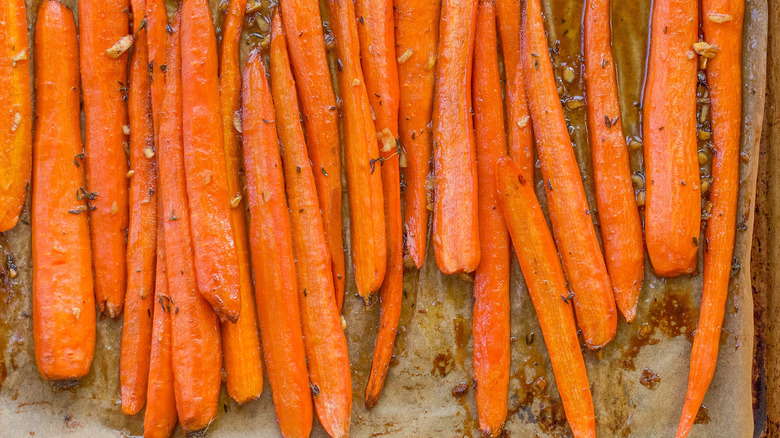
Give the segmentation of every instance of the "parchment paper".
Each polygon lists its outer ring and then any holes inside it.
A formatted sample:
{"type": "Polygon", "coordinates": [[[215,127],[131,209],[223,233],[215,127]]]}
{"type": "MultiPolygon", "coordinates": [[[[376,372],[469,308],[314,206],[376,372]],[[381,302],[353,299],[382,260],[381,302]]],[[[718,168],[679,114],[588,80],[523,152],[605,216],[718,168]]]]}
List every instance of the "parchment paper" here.
{"type": "MultiPolygon", "coordinates": [[[[357,296],[350,265],[345,313],[353,373],[353,398],[352,437],[428,437],[479,436],[471,377],[471,283],[461,278],[440,275],[430,253],[422,270],[405,272],[405,299],[394,357],[381,401],[371,412],[362,404],[376,333],[379,303],[366,307],[357,296]]],[[[90,374],[73,391],[57,392],[40,378],[35,364],[32,339],[29,205],[19,226],[0,237],[0,258],[0,345],[0,437],[41,436],[128,436],[142,434],[143,413],[130,417],[122,415],[119,403],[118,364],[121,321],[99,320],[95,356],[90,374]],[[11,279],[8,256],[13,257],[18,275],[11,279]]],[[[629,326],[621,320],[615,340],[601,352],[584,352],[596,410],[598,433],[600,437],[672,437],[681,411],[687,381],[691,334],[697,323],[701,275],[663,281],[654,277],[648,264],[636,321],[629,326]]],[[[763,119],[768,17],[767,0],[747,0],[744,39],[744,109],[739,220],[735,257],[740,268],[732,281],[716,374],[691,437],[750,437],[755,429],[752,411],[753,302],[751,291],[750,256],[759,143],[763,119]]],[[[554,437],[570,435],[533,308],[515,260],[512,275],[512,360],[507,430],[514,437],[554,437]]],[[[650,0],[614,1],[613,10],[614,52],[619,70],[623,127],[629,139],[640,140],[639,112],[646,51],[650,0]]],[[[574,83],[561,83],[564,101],[582,97],[581,1],[556,0],[544,2],[551,46],[559,47],[555,73],[560,77],[563,68],[572,67],[576,73],[574,83]]],[[[222,411],[210,430],[213,437],[279,436],[267,385],[260,400],[240,407],[223,392],[220,399],[222,411]]],[[[584,120],[584,109],[566,111],[590,204],[594,206],[592,173],[584,120]]],[[[27,0],[31,39],[38,0],[27,0]]],[[[641,171],[641,152],[632,152],[632,170],[641,171]]],[[[215,19],[218,15],[218,0],[210,0],[215,19]]],[[[349,243],[346,199],[344,232],[349,243]]],[[[317,423],[312,436],[326,436],[317,423]]],[[[74,11],[77,0],[64,0],[74,11]]]]}

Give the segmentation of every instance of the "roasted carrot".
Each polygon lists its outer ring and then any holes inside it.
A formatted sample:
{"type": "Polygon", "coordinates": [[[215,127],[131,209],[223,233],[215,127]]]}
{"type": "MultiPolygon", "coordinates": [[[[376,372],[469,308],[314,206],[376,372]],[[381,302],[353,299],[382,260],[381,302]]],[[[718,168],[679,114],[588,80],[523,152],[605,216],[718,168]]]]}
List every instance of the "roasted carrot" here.
{"type": "Polygon", "coordinates": [[[601,348],[614,338],[617,320],[613,291],[591,217],[581,178],[558,95],[546,38],[539,0],[528,0],[522,17],[522,45],[521,60],[523,67],[525,85],[541,167],[553,231],[570,287],[577,319],[585,341],[589,348],[601,348]]]}
{"type": "Polygon", "coordinates": [[[535,194],[533,184],[522,175],[518,166],[508,157],[499,158],[496,170],[497,196],[540,324],[567,419],[575,437],[595,437],[595,419],[589,384],[577,334],[573,313],[567,297],[568,293],[566,282],[556,248],[535,194]]]}
{"type": "Polygon", "coordinates": [[[693,46],[698,40],[698,2],[694,0],[660,0],[653,3],[650,49],[642,108],[646,194],[645,217],[645,235],[648,254],[656,275],[667,277],[691,273],[696,269],[701,216],[700,187],[696,130],[696,103],[697,61],[693,46]]]}
{"type": "Polygon", "coordinates": [[[587,0],[584,9],[584,47],[587,96],[587,121],[595,182],[597,203],[607,268],[612,284],[617,306],[629,323],[636,316],[636,307],[644,276],[644,254],[642,228],[633,188],[628,152],[621,121],[615,66],[611,51],[610,0],[587,0]]]}
{"type": "Polygon", "coordinates": [[[185,171],[198,289],[214,308],[221,320],[238,321],[241,306],[239,262],[235,242],[234,228],[231,218],[231,201],[236,195],[229,192],[220,105],[216,38],[214,26],[206,0],[184,0],[181,5],[182,21],[181,37],[182,77],[187,79],[182,81],[183,104],[182,110],[185,171]]]}
{"type": "Polygon", "coordinates": [[[128,227],[128,182],[126,176],[128,169],[127,158],[124,148],[127,136],[124,132],[127,122],[127,52],[132,45],[133,37],[129,32],[130,27],[128,19],[129,0],[79,0],[78,5],[81,79],[83,86],[83,101],[86,123],[86,165],[88,188],[95,198],[91,203],[93,208],[89,213],[95,281],[95,292],[98,308],[113,318],[121,315],[126,287],[126,238],[128,227]]]}
{"type": "Polygon", "coordinates": [[[407,165],[401,169],[404,181],[403,199],[404,207],[404,225],[407,251],[418,270],[422,267],[427,249],[429,210],[432,195],[429,184],[432,180],[431,158],[432,134],[430,126],[432,118],[434,83],[434,69],[436,62],[439,27],[440,2],[434,0],[394,0],[397,65],[400,91],[399,104],[399,126],[400,142],[407,165]]]}
{"type": "Polygon", "coordinates": [[[134,22],[134,45],[132,49],[128,96],[128,107],[130,138],[130,167],[133,173],[130,179],[130,215],[127,252],[127,285],[120,354],[120,389],[123,413],[133,416],[141,409],[146,401],[147,382],[148,378],[152,329],[152,311],[155,280],[155,268],[158,204],[156,161],[154,157],[154,128],[152,116],[150,78],[148,67],[148,55],[146,32],[142,26],[143,14],[145,10],[144,0],[133,0],[134,22]]]}
{"type": "Polygon", "coordinates": [[[473,325],[473,359],[474,379],[477,383],[475,391],[480,428],[485,436],[495,437],[501,434],[507,411],[508,390],[510,367],[510,318],[509,279],[510,269],[509,236],[501,211],[497,206],[495,170],[498,159],[507,154],[507,143],[505,135],[503,102],[498,63],[495,7],[494,0],[480,0],[477,20],[473,83],[474,123],[477,153],[478,177],[478,200],[480,232],[481,259],[476,271],[474,286],[473,325]]]}
{"type": "Polygon", "coordinates": [[[384,210],[384,200],[380,168],[381,160],[372,113],[360,60],[360,49],[354,3],[350,1],[328,0],[332,30],[337,42],[336,49],[338,68],[338,88],[342,103],[342,119],[345,147],[346,169],[352,245],[352,255],[358,292],[366,302],[372,293],[380,287],[385,276],[387,253],[384,210]]]}
{"type": "Polygon", "coordinates": [[[168,19],[165,4],[165,0],[146,0],[145,22],[145,26],[147,38],[149,68],[151,72],[151,87],[152,105],[156,141],[159,128],[159,114],[162,106],[165,78],[165,49],[167,34],[166,27],[168,24],[168,19]]]}
{"type": "Polygon", "coordinates": [[[35,35],[36,125],[34,143],[34,172],[32,206],[33,310],[35,355],[38,369],[44,379],[51,380],[62,386],[72,386],[89,371],[95,344],[95,312],[87,214],[89,206],[88,199],[80,195],[85,181],[83,169],[75,164],[83,150],[81,136],[77,29],[72,12],[58,1],[46,0],[39,7],[35,35]]]}
{"type": "Polygon", "coordinates": [[[523,73],[520,58],[520,25],[521,19],[520,2],[516,0],[496,0],[496,15],[501,41],[503,59],[506,81],[506,96],[507,130],[509,137],[510,156],[512,156],[524,175],[533,175],[534,170],[533,153],[533,134],[527,101],[523,73]]]}
{"type": "Polygon", "coordinates": [[[258,398],[263,388],[263,374],[255,304],[247,238],[246,219],[239,176],[241,155],[240,150],[240,139],[236,121],[240,122],[239,113],[241,89],[241,76],[239,64],[239,46],[242,24],[246,7],[246,0],[231,0],[225,19],[220,62],[220,101],[224,142],[224,150],[227,166],[227,176],[228,192],[231,197],[230,219],[235,233],[235,246],[238,257],[239,283],[239,293],[241,298],[240,317],[236,323],[222,322],[223,357],[229,396],[241,404],[258,398]]]}
{"type": "Polygon", "coordinates": [[[342,321],[333,298],[333,284],[328,257],[328,251],[323,232],[323,223],[319,213],[313,172],[309,165],[303,133],[300,123],[295,84],[290,68],[284,35],[278,13],[272,21],[272,37],[270,53],[271,89],[275,104],[276,126],[281,144],[287,196],[289,201],[293,246],[295,257],[302,325],[314,403],[320,422],[331,437],[349,437],[352,396],[350,364],[342,321]]]}
{"type": "Polygon", "coordinates": [[[10,0],[0,3],[0,182],[0,233],[15,227],[26,200],[32,169],[32,119],[30,81],[30,52],[28,38],[26,7],[24,0],[10,0]]]}
{"type": "Polygon", "coordinates": [[[440,37],[436,70],[433,117],[434,173],[434,211],[433,242],[437,264],[443,274],[452,274],[474,271],[479,263],[480,255],[477,198],[477,174],[471,112],[471,77],[476,17],[478,0],[443,0],[440,21],[440,37]]]}
{"type": "Polygon", "coordinates": [[[702,14],[704,37],[708,46],[704,46],[703,56],[715,56],[707,61],[706,72],[710,94],[712,136],[714,149],[712,174],[713,182],[709,192],[709,201],[713,204],[705,235],[705,243],[703,285],[699,321],[694,338],[688,387],[683,410],[677,433],[678,438],[686,437],[689,432],[714,374],[718,352],[730,276],[735,235],[739,182],[739,161],[742,114],[742,66],[741,61],[744,9],[744,2],[737,0],[703,0],[702,5],[702,14]]]}
{"type": "Polygon", "coordinates": [[[326,242],[330,251],[337,306],[342,309],[346,279],[342,227],[341,150],[339,140],[339,115],[327,60],[319,6],[319,2],[307,0],[281,0],[279,4],[282,12],[282,20],[289,36],[287,40],[291,64],[299,92],[308,149],[312,165],[323,222],[326,242]]]}
{"type": "Polygon", "coordinates": [[[174,22],[166,51],[166,76],[163,106],[160,116],[158,167],[163,201],[166,265],[171,312],[172,364],[177,412],[184,432],[189,435],[202,431],[216,418],[222,366],[218,320],[211,306],[199,292],[196,284],[193,240],[191,236],[187,192],[185,184],[182,130],[181,35],[179,30],[182,22],[182,12],[178,13],[174,22]]]}

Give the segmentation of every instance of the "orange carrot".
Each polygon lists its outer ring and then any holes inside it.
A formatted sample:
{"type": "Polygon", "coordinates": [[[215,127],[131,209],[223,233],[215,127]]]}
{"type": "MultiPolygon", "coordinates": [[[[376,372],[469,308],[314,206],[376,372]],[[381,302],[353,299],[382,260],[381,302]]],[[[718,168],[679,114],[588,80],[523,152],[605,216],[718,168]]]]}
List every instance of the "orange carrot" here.
{"type": "Polygon", "coordinates": [[[0,232],[7,231],[14,227],[18,220],[26,200],[32,169],[32,114],[31,106],[29,49],[26,8],[25,0],[6,0],[0,6],[0,182],[0,232]]]}
{"type": "Polygon", "coordinates": [[[35,355],[38,369],[44,379],[51,380],[62,386],[72,386],[89,371],[95,344],[95,312],[88,223],[86,213],[89,207],[87,199],[80,195],[85,180],[83,169],[76,165],[82,147],[81,136],[77,30],[72,12],[58,1],[46,0],[39,7],[35,35],[35,58],[36,124],[34,144],[34,171],[32,209],[33,304],[35,355]]]}
{"type": "Polygon", "coordinates": [[[227,176],[228,192],[231,197],[230,219],[235,233],[235,246],[238,257],[239,283],[239,291],[241,299],[240,317],[237,323],[226,322],[222,324],[222,332],[224,364],[227,377],[227,387],[229,395],[239,403],[245,403],[258,398],[262,391],[263,383],[262,365],[256,313],[247,239],[246,219],[239,176],[239,163],[241,159],[239,133],[236,127],[236,122],[240,122],[239,113],[241,86],[241,76],[239,64],[239,46],[242,24],[246,7],[246,0],[231,0],[225,20],[220,63],[220,101],[224,139],[224,150],[227,166],[227,176]]]}
{"type": "MultiPolygon", "coordinates": [[[[713,204],[705,235],[704,276],[699,321],[695,334],[691,359],[689,382],[682,415],[677,433],[678,438],[687,436],[709,385],[714,375],[729,283],[735,235],[739,180],[739,159],[741,127],[742,83],[741,49],[743,32],[744,2],[737,0],[703,0],[702,5],[703,29],[706,42],[717,48],[714,58],[708,60],[706,70],[710,94],[714,153],[713,160],[713,182],[709,192],[709,201],[713,204]]],[[[713,52],[703,52],[707,56],[712,56],[713,52]]]]}
{"type": "Polygon", "coordinates": [[[133,11],[138,11],[134,16],[134,45],[132,49],[128,97],[128,106],[130,137],[130,166],[133,173],[130,179],[130,216],[127,253],[127,286],[120,355],[120,388],[123,413],[133,415],[143,407],[146,397],[152,329],[152,312],[155,278],[155,267],[158,203],[156,164],[154,158],[154,129],[152,117],[150,77],[148,70],[148,54],[146,34],[141,22],[145,9],[144,0],[132,0],[133,11]]]}
{"type": "Polygon", "coordinates": [[[296,279],[291,229],[275,123],[274,107],[261,55],[253,50],[245,68],[242,95],[243,134],[247,184],[251,217],[250,240],[255,271],[258,316],[264,348],[264,354],[276,412],[283,436],[308,437],[311,430],[313,414],[306,363],[296,279]]]}
{"type": "Polygon", "coordinates": [[[521,19],[520,2],[516,0],[496,0],[496,12],[502,48],[502,53],[506,79],[507,130],[509,135],[510,154],[525,175],[533,175],[534,170],[533,153],[533,134],[528,107],[522,68],[520,60],[520,25],[521,19]]]}
{"type": "Polygon", "coordinates": [[[181,5],[182,17],[181,39],[182,43],[182,77],[188,79],[182,81],[183,104],[182,110],[185,169],[198,289],[214,308],[220,318],[237,322],[241,306],[239,265],[231,213],[231,200],[236,195],[229,192],[223,132],[220,115],[220,106],[216,36],[207,1],[203,0],[184,0],[181,5]]]}
{"type": "Polygon", "coordinates": [[[156,141],[159,128],[159,114],[162,106],[165,78],[165,47],[167,35],[166,28],[168,24],[168,19],[165,4],[165,0],[146,0],[145,25],[148,44],[148,54],[149,68],[151,72],[151,87],[152,105],[156,141]]]}
{"type": "Polygon", "coordinates": [[[598,209],[606,262],[618,308],[629,323],[635,318],[638,297],[641,290],[644,274],[644,255],[642,227],[634,194],[628,152],[621,122],[615,66],[611,51],[610,20],[610,0],[587,0],[585,5],[584,28],[584,46],[587,94],[588,131],[591,148],[598,209]]]}
{"type": "Polygon", "coordinates": [[[558,95],[548,48],[539,0],[528,0],[522,17],[522,48],[521,59],[529,105],[553,230],[570,287],[579,326],[588,348],[601,348],[614,338],[617,319],[613,291],[591,217],[582,182],[558,95]]]}
{"type": "Polygon", "coordinates": [[[575,437],[595,437],[595,419],[589,384],[577,334],[573,313],[567,298],[566,282],[555,245],[536,197],[532,183],[524,178],[519,169],[508,156],[498,160],[496,171],[496,182],[499,202],[540,324],[567,419],[575,437]]]}
{"type": "Polygon", "coordinates": [[[322,220],[318,208],[313,172],[310,167],[299,117],[295,84],[290,69],[284,34],[278,13],[272,21],[272,37],[270,53],[271,87],[276,109],[276,125],[282,149],[286,189],[290,210],[293,246],[295,257],[302,325],[314,403],[320,422],[331,437],[348,437],[351,413],[352,391],[349,357],[341,319],[333,297],[333,282],[328,261],[328,250],[324,237],[322,220]]]}
{"type": "Polygon", "coordinates": [[[166,53],[166,76],[163,106],[160,116],[158,167],[163,201],[166,265],[171,312],[172,363],[175,397],[178,416],[185,434],[190,435],[204,430],[216,417],[222,370],[219,326],[217,318],[210,305],[198,291],[194,275],[195,267],[187,193],[185,185],[182,127],[181,36],[179,31],[183,15],[180,11],[175,20],[166,53]]]}
{"type": "Polygon", "coordinates": [[[327,60],[319,6],[319,2],[307,0],[281,0],[279,3],[285,28],[289,30],[288,46],[292,68],[298,87],[309,154],[311,160],[323,222],[326,242],[330,251],[337,306],[341,310],[343,303],[346,277],[342,230],[341,150],[339,140],[339,115],[327,60]]]}
{"type": "Polygon", "coordinates": [[[401,146],[406,160],[406,167],[401,167],[404,183],[403,195],[406,248],[416,267],[420,270],[425,259],[427,248],[429,209],[432,194],[428,184],[431,173],[431,159],[432,133],[430,127],[432,118],[434,83],[434,72],[438,40],[440,3],[435,0],[394,0],[397,65],[400,89],[398,120],[401,146]]]}
{"type": "Polygon", "coordinates": [[[696,101],[697,63],[693,45],[698,39],[698,2],[694,0],[660,0],[653,3],[650,50],[643,102],[643,131],[646,177],[645,235],[648,254],[656,275],[667,277],[690,273],[696,269],[701,216],[699,175],[696,130],[696,101]]]}
{"type": "Polygon", "coordinates": [[[352,244],[352,255],[358,292],[366,302],[372,293],[380,287],[385,276],[387,251],[381,171],[377,171],[381,162],[375,127],[372,118],[372,112],[360,62],[360,50],[354,3],[350,1],[328,0],[332,29],[337,42],[336,51],[338,61],[338,86],[342,104],[342,118],[346,155],[346,168],[352,244]]]}
{"type": "Polygon", "coordinates": [[[126,176],[128,170],[127,159],[124,148],[128,136],[123,132],[127,123],[127,108],[124,101],[127,96],[127,51],[132,45],[132,35],[128,34],[130,26],[128,20],[129,0],[78,0],[81,79],[83,86],[83,100],[86,123],[86,166],[89,191],[96,194],[96,199],[92,202],[94,209],[89,213],[95,278],[95,293],[99,310],[113,318],[121,315],[126,287],[126,239],[128,227],[128,182],[126,176]]]}
{"type": "Polygon", "coordinates": [[[477,20],[473,83],[474,123],[476,138],[478,173],[478,198],[481,252],[482,256],[475,275],[473,317],[474,379],[477,383],[475,390],[480,428],[485,436],[495,437],[501,434],[507,411],[508,390],[510,366],[510,324],[509,278],[510,270],[509,237],[503,217],[497,206],[495,171],[498,159],[507,153],[507,144],[505,136],[502,95],[498,63],[495,6],[493,0],[480,0],[477,20]]]}
{"type": "Polygon", "coordinates": [[[434,189],[435,206],[434,211],[433,242],[438,268],[446,275],[474,271],[479,263],[480,255],[477,198],[477,174],[471,112],[471,76],[476,17],[478,0],[444,0],[442,4],[433,114],[434,170],[435,174],[434,189]]]}

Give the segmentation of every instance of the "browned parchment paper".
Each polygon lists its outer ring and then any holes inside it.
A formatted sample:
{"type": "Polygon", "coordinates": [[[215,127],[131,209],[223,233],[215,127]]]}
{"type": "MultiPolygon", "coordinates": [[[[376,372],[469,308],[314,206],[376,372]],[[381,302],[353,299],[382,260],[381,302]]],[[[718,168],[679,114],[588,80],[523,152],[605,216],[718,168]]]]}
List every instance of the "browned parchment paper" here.
{"type": "MultiPolygon", "coordinates": [[[[351,280],[344,311],[353,370],[353,400],[352,437],[430,437],[479,436],[471,377],[471,283],[439,274],[431,253],[421,272],[405,272],[405,300],[394,358],[381,401],[371,412],[362,403],[376,331],[379,304],[365,307],[355,295],[355,286],[351,280]]],[[[3,262],[13,255],[19,274],[12,280],[6,262],[0,266],[0,383],[0,436],[128,436],[142,434],[142,414],[126,418],[119,407],[118,362],[121,321],[99,320],[95,359],[90,373],[74,391],[57,392],[39,377],[35,364],[32,339],[30,230],[28,210],[20,224],[0,238],[3,262]]],[[[637,318],[632,325],[620,322],[616,339],[600,353],[586,352],[585,356],[595,405],[599,437],[673,437],[682,406],[688,374],[691,334],[697,322],[701,275],[664,281],[655,278],[648,266],[637,318]]],[[[750,437],[753,433],[751,367],[753,352],[753,304],[751,291],[750,256],[760,134],[763,120],[768,17],[767,0],[747,0],[744,42],[744,121],[742,149],[747,159],[741,166],[740,222],[744,224],[736,239],[735,257],[741,267],[731,285],[717,371],[692,437],[750,437]]],[[[570,436],[536,317],[515,261],[513,268],[512,301],[512,374],[507,428],[514,437],[553,437],[570,436]]],[[[619,76],[624,130],[631,139],[642,140],[638,119],[646,52],[650,0],[615,1],[613,7],[613,41],[619,76]]],[[[576,72],[574,83],[561,83],[564,101],[582,96],[581,24],[582,2],[575,0],[548,0],[544,5],[551,45],[559,41],[556,73],[569,66],[576,72]]],[[[222,393],[220,416],[210,429],[213,437],[279,436],[267,386],[260,400],[240,407],[222,393]]],[[[595,205],[583,109],[566,111],[572,128],[575,149],[591,205],[595,205]]],[[[27,0],[31,30],[39,0],[27,0]]],[[[641,152],[633,152],[632,169],[641,171],[641,152]]],[[[323,429],[315,424],[313,437],[325,436],[323,429]]],[[[210,0],[216,18],[219,0],[210,0]]],[[[75,9],[77,0],[62,1],[75,9]]],[[[173,11],[176,0],[168,2],[173,11]]]]}

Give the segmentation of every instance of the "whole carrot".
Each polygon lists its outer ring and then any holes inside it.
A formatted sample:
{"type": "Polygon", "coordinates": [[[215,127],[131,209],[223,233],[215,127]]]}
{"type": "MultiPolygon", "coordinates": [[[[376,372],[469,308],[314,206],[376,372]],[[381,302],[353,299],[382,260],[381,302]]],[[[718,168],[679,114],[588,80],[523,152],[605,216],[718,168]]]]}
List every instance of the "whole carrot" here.
{"type": "Polygon", "coordinates": [[[167,34],[166,28],[168,24],[168,19],[165,4],[165,0],[146,0],[145,23],[145,27],[147,39],[149,68],[151,72],[151,88],[152,104],[155,133],[155,140],[157,140],[157,135],[159,128],[159,114],[161,110],[163,97],[165,78],[165,50],[167,34]]]}
{"type": "Polygon", "coordinates": [[[482,256],[475,274],[473,315],[474,379],[477,383],[475,390],[480,428],[485,436],[495,437],[500,435],[506,418],[510,367],[510,321],[509,278],[510,270],[509,237],[501,211],[497,207],[495,170],[498,159],[507,153],[501,85],[498,64],[495,7],[493,0],[480,0],[477,21],[473,81],[474,122],[477,152],[478,178],[478,200],[480,231],[480,243],[482,256]]]}
{"type": "MultiPolygon", "coordinates": [[[[704,37],[710,49],[718,52],[708,62],[706,71],[710,93],[712,134],[714,150],[713,159],[713,183],[709,191],[709,200],[712,204],[711,214],[705,234],[704,275],[699,321],[695,334],[691,359],[689,382],[682,415],[677,433],[678,438],[687,437],[715,370],[730,276],[735,235],[739,180],[739,157],[742,116],[741,106],[742,102],[741,57],[744,2],[736,0],[703,0],[702,5],[702,14],[704,37]]],[[[707,56],[712,56],[712,52],[703,52],[707,56]]]]}
{"type": "Polygon", "coordinates": [[[144,0],[133,0],[132,4],[135,14],[133,23],[135,39],[131,60],[128,97],[128,108],[130,135],[130,167],[133,173],[130,179],[130,216],[127,251],[127,286],[120,355],[120,388],[123,413],[133,415],[141,409],[146,401],[152,329],[152,312],[155,278],[155,268],[158,204],[156,163],[154,157],[154,128],[152,116],[150,78],[148,67],[148,55],[146,31],[140,26],[145,9],[144,0]]]}
{"type": "Polygon", "coordinates": [[[241,87],[241,76],[239,64],[239,45],[246,0],[231,0],[224,25],[220,63],[220,101],[224,139],[224,152],[227,165],[227,176],[228,192],[231,197],[230,219],[235,233],[235,246],[238,257],[239,285],[239,293],[241,298],[240,317],[236,323],[222,322],[222,334],[224,363],[227,378],[227,389],[230,396],[239,403],[245,403],[255,399],[261,394],[263,386],[262,365],[256,313],[247,239],[246,219],[239,176],[241,155],[240,150],[240,138],[235,121],[240,121],[239,114],[241,87]]]}
{"type": "Polygon", "coordinates": [[[271,61],[270,65],[272,89],[276,112],[276,126],[281,144],[287,196],[289,201],[293,247],[295,257],[302,325],[314,404],[320,422],[331,437],[349,437],[352,396],[350,364],[342,321],[333,298],[333,282],[328,262],[328,252],[324,237],[322,221],[319,211],[312,169],[308,165],[309,161],[301,128],[294,81],[290,69],[284,35],[278,13],[272,21],[271,61]]]}
{"type": "Polygon", "coordinates": [[[434,69],[436,62],[439,27],[440,2],[434,0],[395,0],[395,39],[400,92],[399,101],[399,126],[400,142],[407,165],[401,169],[404,181],[403,199],[404,205],[404,223],[407,251],[418,270],[422,267],[427,249],[429,206],[432,194],[428,184],[431,173],[431,159],[432,133],[430,127],[432,118],[434,83],[434,69]]]}
{"type": "Polygon", "coordinates": [[[585,5],[584,28],[584,46],[587,95],[587,118],[598,209],[606,262],[618,308],[629,323],[635,318],[638,297],[641,290],[644,274],[644,255],[642,227],[634,194],[628,152],[621,121],[615,66],[611,51],[610,20],[610,0],[587,0],[585,5]]]}
{"type": "Polygon", "coordinates": [[[356,3],[358,16],[363,18],[357,22],[363,71],[371,107],[376,118],[375,127],[380,144],[381,172],[383,186],[386,232],[387,260],[386,274],[380,290],[381,310],[379,326],[371,369],[365,395],[366,407],[375,406],[381,393],[388,371],[400,316],[403,293],[403,231],[401,205],[398,135],[399,100],[399,86],[393,24],[393,0],[361,0],[356,3]]]}
{"type": "Polygon", "coordinates": [[[338,86],[342,103],[342,119],[345,145],[346,170],[352,244],[352,255],[358,292],[366,302],[372,293],[380,287],[385,276],[387,253],[385,229],[384,204],[380,166],[381,160],[371,108],[360,62],[360,50],[354,3],[350,1],[328,0],[332,29],[337,42],[336,51],[338,62],[338,86]]]}
{"type": "Polygon", "coordinates": [[[39,371],[44,379],[51,380],[62,386],[72,386],[89,371],[95,346],[95,312],[92,275],[87,212],[89,205],[86,198],[78,196],[84,184],[84,171],[73,162],[82,151],[81,135],[77,30],[72,12],[58,1],[46,0],[39,7],[35,35],[35,59],[36,123],[34,143],[34,169],[32,211],[33,307],[35,357],[39,371]]]}
{"type": "Polygon", "coordinates": [[[498,160],[496,171],[496,183],[499,202],[540,324],[567,419],[575,437],[595,437],[595,419],[589,384],[577,334],[573,312],[566,298],[568,291],[557,251],[534,191],[533,184],[522,175],[518,167],[507,156],[498,160]]]}
{"type": "Polygon", "coordinates": [[[126,287],[126,235],[128,227],[128,182],[126,176],[128,171],[127,158],[124,149],[127,136],[124,132],[127,122],[127,108],[125,102],[127,95],[127,52],[132,44],[133,36],[129,34],[128,10],[129,0],[78,0],[81,77],[86,125],[86,167],[89,192],[94,193],[95,200],[91,202],[93,210],[89,212],[95,281],[95,292],[98,308],[113,318],[121,315],[126,287]]]}
{"type": "Polygon", "coordinates": [[[337,306],[342,309],[346,279],[342,227],[341,149],[339,141],[339,117],[326,54],[319,2],[308,0],[281,0],[279,4],[282,12],[282,20],[289,35],[287,40],[292,68],[297,83],[306,134],[306,139],[313,170],[323,222],[326,242],[330,251],[337,306]]]}
{"type": "Polygon", "coordinates": [[[214,27],[206,0],[184,0],[181,4],[182,22],[181,37],[182,77],[187,79],[182,81],[183,104],[182,110],[185,169],[198,289],[214,308],[222,320],[238,321],[241,306],[239,265],[231,213],[231,201],[236,195],[229,193],[223,131],[221,122],[216,37],[214,27]]]}
{"type": "Polygon", "coordinates": [[[567,300],[573,298],[578,323],[588,348],[601,348],[614,338],[617,319],[613,291],[591,217],[581,178],[558,95],[549,54],[539,0],[528,0],[522,18],[522,49],[521,58],[527,95],[548,203],[553,230],[572,294],[567,295],[567,300]]]}
{"type": "Polygon", "coordinates": [[[210,305],[198,291],[194,276],[195,266],[190,226],[187,192],[185,185],[182,127],[181,41],[180,28],[183,15],[179,11],[174,22],[166,51],[166,76],[163,106],[160,118],[158,166],[163,204],[166,264],[171,311],[172,363],[175,397],[178,416],[185,434],[196,434],[208,427],[216,416],[222,369],[219,326],[217,318],[210,305]]]}
{"type": "Polygon", "coordinates": [[[434,169],[434,213],[433,242],[437,264],[443,274],[452,274],[474,271],[479,263],[480,255],[477,198],[477,174],[471,112],[471,77],[476,16],[478,0],[444,0],[442,4],[433,115],[434,169]]]}
{"type": "Polygon", "coordinates": [[[32,170],[32,117],[30,83],[30,52],[28,38],[26,7],[24,0],[10,0],[0,3],[0,233],[9,230],[17,223],[26,199],[32,170]]]}
{"type": "Polygon", "coordinates": [[[496,0],[496,13],[501,42],[503,59],[506,81],[507,130],[509,137],[510,154],[525,175],[533,175],[534,170],[533,153],[533,132],[531,126],[522,67],[520,60],[520,38],[521,34],[520,25],[521,21],[520,2],[515,0],[496,0]]]}
{"type": "Polygon", "coordinates": [[[696,101],[697,63],[693,45],[698,39],[698,2],[694,0],[659,0],[653,4],[650,49],[643,101],[643,132],[646,175],[645,235],[648,254],[656,275],[667,277],[690,273],[696,269],[701,213],[696,126],[696,101]]]}

